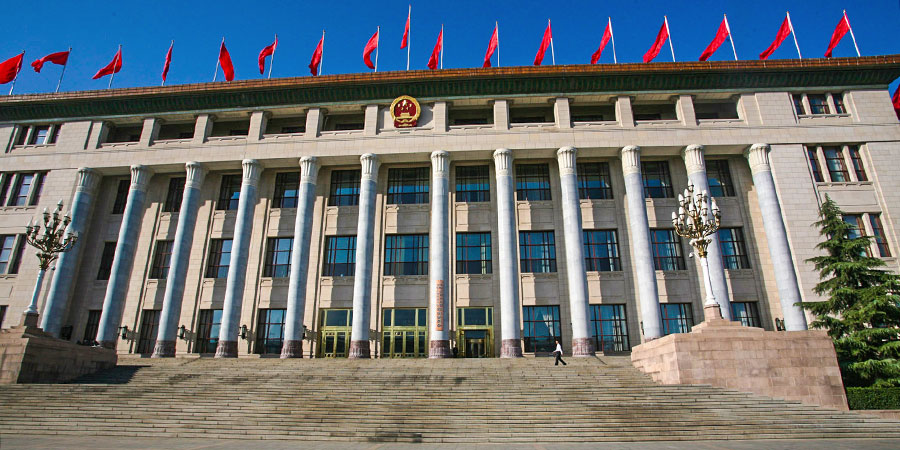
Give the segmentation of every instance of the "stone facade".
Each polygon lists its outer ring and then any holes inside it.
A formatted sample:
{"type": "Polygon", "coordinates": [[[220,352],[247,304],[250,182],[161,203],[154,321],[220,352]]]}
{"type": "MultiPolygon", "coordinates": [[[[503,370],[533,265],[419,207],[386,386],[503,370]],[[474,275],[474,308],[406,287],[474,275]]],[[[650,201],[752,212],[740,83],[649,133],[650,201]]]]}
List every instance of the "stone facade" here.
{"type": "Polygon", "coordinates": [[[117,361],[117,355],[115,351],[103,348],[78,345],[57,339],[36,327],[24,326],[15,326],[0,332],[0,384],[35,383],[56,383],[68,381],[87,374],[114,367],[117,361]]]}

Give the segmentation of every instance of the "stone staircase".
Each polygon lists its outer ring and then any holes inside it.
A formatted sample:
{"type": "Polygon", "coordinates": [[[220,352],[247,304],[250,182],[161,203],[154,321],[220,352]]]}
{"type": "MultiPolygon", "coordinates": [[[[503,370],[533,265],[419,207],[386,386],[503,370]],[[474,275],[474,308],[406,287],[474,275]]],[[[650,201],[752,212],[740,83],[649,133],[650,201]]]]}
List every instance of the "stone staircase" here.
{"type": "Polygon", "coordinates": [[[900,438],[900,422],[815,407],[706,386],[686,385],[660,386],[632,367],[628,357],[568,358],[569,366],[554,367],[550,358],[455,360],[389,360],[167,359],[163,360],[122,357],[116,368],[58,385],[13,385],[0,387],[0,434],[77,435],[411,442],[566,442],[780,438],[900,438]]]}

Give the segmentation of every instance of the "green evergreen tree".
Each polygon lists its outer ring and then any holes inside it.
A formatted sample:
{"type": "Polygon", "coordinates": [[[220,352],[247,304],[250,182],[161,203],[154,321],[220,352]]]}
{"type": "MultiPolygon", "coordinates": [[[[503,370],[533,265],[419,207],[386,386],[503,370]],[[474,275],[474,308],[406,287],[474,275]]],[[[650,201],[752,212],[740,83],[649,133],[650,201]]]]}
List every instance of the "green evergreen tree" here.
{"type": "Polygon", "coordinates": [[[826,300],[818,302],[803,302],[800,306],[816,314],[816,319],[810,324],[814,328],[825,328],[833,339],[845,386],[900,386],[900,281],[900,276],[888,271],[883,260],[868,255],[872,238],[867,236],[854,237],[853,227],[843,220],[843,212],[828,196],[821,206],[819,220],[815,223],[825,240],[816,246],[825,254],[810,259],[819,273],[820,281],[813,290],[826,300]]]}

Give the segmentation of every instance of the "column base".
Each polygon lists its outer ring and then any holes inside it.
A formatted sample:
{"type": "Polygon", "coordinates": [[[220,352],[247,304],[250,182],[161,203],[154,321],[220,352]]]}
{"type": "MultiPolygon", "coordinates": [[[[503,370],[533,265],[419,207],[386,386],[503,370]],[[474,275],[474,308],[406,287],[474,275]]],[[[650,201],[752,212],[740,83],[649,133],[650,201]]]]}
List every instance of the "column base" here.
{"type": "Polygon", "coordinates": [[[370,359],[370,344],[368,340],[361,340],[357,341],[355,340],[351,340],[350,345],[348,357],[350,359],[370,359]]]}
{"type": "Polygon", "coordinates": [[[705,321],[718,320],[722,320],[723,318],[721,311],[721,308],[719,304],[714,304],[710,305],[704,305],[704,317],[705,321]]]}
{"type": "Polygon", "coordinates": [[[512,358],[523,357],[523,355],[521,343],[521,339],[503,339],[501,343],[501,358],[512,358]]]}
{"type": "Polygon", "coordinates": [[[572,350],[572,355],[575,357],[582,357],[595,356],[595,350],[593,344],[593,339],[589,338],[577,338],[573,339],[572,350]]]}
{"type": "Polygon", "coordinates": [[[285,340],[283,346],[280,358],[284,359],[293,358],[303,358],[302,340],[285,340]]]}
{"type": "Polygon", "coordinates": [[[99,341],[99,345],[104,348],[108,349],[115,350],[117,345],[117,340],[112,340],[114,341],[99,341]]]}
{"type": "Polygon", "coordinates": [[[451,349],[449,340],[430,340],[429,343],[429,359],[449,358],[453,358],[452,350],[451,349]]]}
{"type": "Polygon", "coordinates": [[[35,312],[25,312],[22,317],[21,326],[30,327],[38,327],[39,323],[39,313],[35,312]]]}
{"type": "Polygon", "coordinates": [[[219,341],[217,347],[215,358],[237,358],[237,341],[219,341]]]}
{"type": "Polygon", "coordinates": [[[153,351],[152,358],[159,358],[174,357],[176,350],[176,341],[173,340],[169,341],[161,341],[157,340],[153,351]]]}

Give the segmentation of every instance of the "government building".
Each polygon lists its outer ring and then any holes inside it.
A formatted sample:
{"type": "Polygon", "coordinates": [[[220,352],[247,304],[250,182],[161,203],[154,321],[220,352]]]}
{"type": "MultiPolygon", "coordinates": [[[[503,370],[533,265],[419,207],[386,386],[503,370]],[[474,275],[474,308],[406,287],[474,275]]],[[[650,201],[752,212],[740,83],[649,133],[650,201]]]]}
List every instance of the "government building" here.
{"type": "Polygon", "coordinates": [[[622,353],[643,342],[689,329],[703,320],[704,275],[689,243],[675,233],[671,218],[688,184],[713,196],[721,211],[721,225],[709,248],[709,282],[725,318],[768,330],[804,330],[809,318],[796,303],[816,300],[817,273],[807,259],[816,255],[818,205],[828,196],[839,204],[856,233],[873,237],[870,253],[900,271],[900,126],[886,86],[900,75],[900,55],[832,59],[556,66],[371,73],[2,97],[0,109],[0,325],[15,326],[31,300],[39,262],[24,236],[25,226],[61,201],[79,240],[48,272],[39,294],[40,328],[66,340],[156,357],[196,355],[342,358],[509,357],[547,354],[560,341],[567,354],[622,353]]]}

